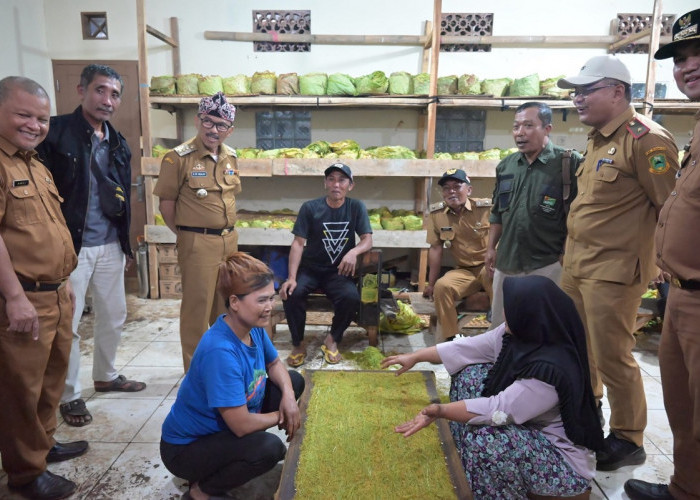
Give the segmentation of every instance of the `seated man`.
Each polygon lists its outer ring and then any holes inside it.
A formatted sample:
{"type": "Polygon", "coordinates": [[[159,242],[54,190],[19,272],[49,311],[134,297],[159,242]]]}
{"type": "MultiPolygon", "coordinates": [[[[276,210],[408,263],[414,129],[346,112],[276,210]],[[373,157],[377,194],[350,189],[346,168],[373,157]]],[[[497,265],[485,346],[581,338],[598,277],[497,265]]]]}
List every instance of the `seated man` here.
{"type": "Polygon", "coordinates": [[[477,200],[470,198],[472,187],[469,179],[462,169],[450,169],[443,174],[438,183],[441,187],[444,201],[431,205],[427,228],[427,241],[430,245],[428,257],[429,271],[428,284],[423,292],[423,296],[434,299],[438,325],[436,332],[436,343],[452,340],[458,333],[458,320],[455,303],[483,289],[492,297],[491,282],[484,265],[488,239],[491,202],[487,200],[477,200]],[[443,251],[443,247],[449,248],[458,268],[449,271],[439,280],[443,251]]]}
{"type": "Polygon", "coordinates": [[[279,289],[292,339],[293,349],[287,360],[289,366],[296,367],[303,364],[307,354],[303,342],[306,319],[306,299],[310,292],[321,289],[333,303],[334,315],[330,331],[321,347],[326,362],[330,364],[338,363],[342,359],[337,347],[341,341],[345,330],[357,314],[360,303],[360,295],[353,279],[358,256],[372,248],[372,232],[366,207],[361,201],[345,197],[353,189],[354,183],[350,167],[341,163],[334,163],[325,170],[324,187],[327,195],[303,203],[292,231],[295,236],[290,249],[288,279],[279,289]],[[355,246],[355,234],[359,235],[360,241],[355,246]]]}

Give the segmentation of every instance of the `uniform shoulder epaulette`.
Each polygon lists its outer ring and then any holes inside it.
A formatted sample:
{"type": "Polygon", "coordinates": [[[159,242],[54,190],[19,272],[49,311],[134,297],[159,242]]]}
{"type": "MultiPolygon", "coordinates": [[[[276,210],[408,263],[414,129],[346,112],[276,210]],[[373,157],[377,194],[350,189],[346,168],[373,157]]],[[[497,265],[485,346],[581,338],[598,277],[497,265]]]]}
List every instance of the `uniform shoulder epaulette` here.
{"type": "Polygon", "coordinates": [[[237,154],[235,149],[229,146],[224,144],[223,146],[225,151],[226,151],[227,155],[237,158],[237,154]]]}
{"type": "Polygon", "coordinates": [[[473,201],[477,207],[491,207],[492,205],[492,200],[488,198],[474,198],[473,201]]]}
{"type": "Polygon", "coordinates": [[[191,153],[192,152],[196,150],[196,148],[194,144],[187,142],[189,143],[184,143],[174,148],[174,151],[181,157],[191,153]]]}
{"type": "Polygon", "coordinates": [[[445,201],[441,202],[434,203],[429,206],[429,210],[431,213],[442,209],[446,206],[444,202],[445,201]]]}
{"type": "Polygon", "coordinates": [[[650,128],[644,124],[636,118],[635,118],[627,123],[626,128],[635,139],[638,139],[642,137],[650,131],[650,128]]]}

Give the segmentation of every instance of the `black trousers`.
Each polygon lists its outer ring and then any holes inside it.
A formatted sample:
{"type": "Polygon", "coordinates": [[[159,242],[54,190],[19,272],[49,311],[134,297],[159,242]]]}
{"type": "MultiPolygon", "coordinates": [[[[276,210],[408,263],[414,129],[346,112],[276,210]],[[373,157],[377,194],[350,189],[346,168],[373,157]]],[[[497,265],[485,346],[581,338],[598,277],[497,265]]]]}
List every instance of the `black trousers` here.
{"type": "MultiPolygon", "coordinates": [[[[201,490],[210,495],[223,495],[227,492],[270,470],[285,456],[287,448],[277,435],[264,431],[259,431],[239,438],[228,429],[217,433],[205,436],[185,445],[177,445],[161,440],[160,447],[161,457],[164,464],[171,473],[192,483],[198,482],[201,490]]],[[[268,379],[261,413],[267,413],[278,410],[281,400],[281,390],[268,379]]],[[[300,397],[304,389],[305,383],[304,379],[297,371],[289,370],[296,400],[300,397]]]]}
{"type": "Polygon", "coordinates": [[[293,293],[283,303],[285,314],[290,331],[293,345],[298,347],[303,340],[306,321],[308,295],[315,290],[322,290],[333,303],[334,313],[330,333],[336,343],[340,343],[344,333],[350,324],[356,317],[360,304],[360,295],[353,278],[339,275],[337,270],[323,272],[311,271],[307,269],[299,269],[297,277],[297,285],[293,293]]]}

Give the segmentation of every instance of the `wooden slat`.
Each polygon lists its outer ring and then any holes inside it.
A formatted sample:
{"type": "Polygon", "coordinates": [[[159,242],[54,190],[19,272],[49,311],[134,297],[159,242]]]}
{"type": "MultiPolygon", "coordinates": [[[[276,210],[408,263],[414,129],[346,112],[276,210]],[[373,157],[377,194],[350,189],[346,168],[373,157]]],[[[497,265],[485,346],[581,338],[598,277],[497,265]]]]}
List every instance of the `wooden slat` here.
{"type": "MultiPolygon", "coordinates": [[[[238,228],[239,238],[238,245],[275,246],[290,246],[294,235],[287,229],[259,228],[238,228]]],[[[381,230],[373,232],[373,246],[377,248],[427,248],[426,235],[426,230],[412,231],[394,231],[381,230]]],[[[167,226],[155,225],[145,225],[145,241],[150,244],[171,244],[176,242],[176,236],[167,226]]]]}
{"type": "MultiPolygon", "coordinates": [[[[354,177],[439,177],[445,171],[451,168],[463,168],[471,177],[484,177],[491,178],[495,177],[495,169],[499,160],[444,160],[410,159],[372,159],[342,160],[352,167],[354,177]]],[[[272,159],[272,176],[321,176],[330,163],[330,159],[272,159]]],[[[238,160],[242,170],[247,160],[238,160]]]]}
{"type": "MultiPolygon", "coordinates": [[[[377,107],[385,106],[390,107],[396,106],[405,107],[424,107],[430,100],[425,96],[401,96],[386,94],[377,96],[342,97],[332,96],[276,95],[227,95],[227,100],[232,104],[241,106],[250,105],[265,106],[269,105],[284,106],[301,106],[316,107],[333,106],[364,107],[368,106],[377,107]]],[[[198,105],[203,96],[163,95],[151,95],[150,99],[151,105],[198,105]]]]}
{"type": "Polygon", "coordinates": [[[206,40],[241,41],[308,43],[322,45],[387,45],[410,46],[423,45],[425,42],[424,37],[412,35],[342,35],[308,34],[262,33],[241,32],[207,31],[203,32],[206,40]]]}
{"type": "Polygon", "coordinates": [[[654,106],[656,74],[656,62],[654,58],[654,53],[658,50],[659,44],[660,34],[662,23],[662,0],[655,0],[652,18],[651,34],[647,59],[647,68],[645,94],[643,113],[648,117],[652,117],[654,106]]]}
{"type": "MultiPolygon", "coordinates": [[[[268,177],[272,175],[272,159],[246,159],[238,161],[241,177],[268,177]]],[[[159,175],[162,158],[150,157],[143,157],[141,164],[141,173],[145,176],[157,176],[159,175]]]]}

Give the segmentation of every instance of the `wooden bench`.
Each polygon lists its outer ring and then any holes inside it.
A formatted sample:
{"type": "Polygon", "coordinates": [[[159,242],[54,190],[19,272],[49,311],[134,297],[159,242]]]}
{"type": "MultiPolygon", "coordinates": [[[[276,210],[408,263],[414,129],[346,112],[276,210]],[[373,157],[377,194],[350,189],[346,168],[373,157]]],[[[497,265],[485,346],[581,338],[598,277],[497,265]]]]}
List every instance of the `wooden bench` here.
{"type": "MultiPolygon", "coordinates": [[[[369,338],[369,346],[378,346],[379,322],[379,303],[361,303],[355,323],[366,330],[369,338]]],[[[365,274],[374,273],[379,277],[382,272],[382,250],[373,248],[359,257],[357,269],[359,291],[362,296],[362,279],[365,274]]],[[[311,293],[307,298],[307,312],[334,312],[332,302],[323,293],[311,293]]],[[[269,332],[272,340],[276,334],[276,329],[278,324],[286,319],[282,301],[278,294],[275,298],[269,332]]],[[[382,288],[381,282],[377,284],[382,288]]]]}
{"type": "MultiPolygon", "coordinates": [[[[430,299],[424,298],[421,292],[411,292],[407,294],[414,312],[420,315],[430,315],[429,326],[429,332],[434,334],[437,326],[437,319],[434,301],[430,299]]],[[[456,307],[458,313],[469,313],[484,314],[490,309],[490,302],[488,296],[483,290],[468,297],[457,302],[456,307]]]]}

